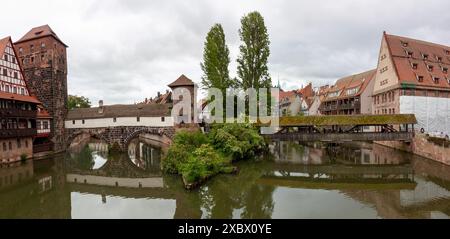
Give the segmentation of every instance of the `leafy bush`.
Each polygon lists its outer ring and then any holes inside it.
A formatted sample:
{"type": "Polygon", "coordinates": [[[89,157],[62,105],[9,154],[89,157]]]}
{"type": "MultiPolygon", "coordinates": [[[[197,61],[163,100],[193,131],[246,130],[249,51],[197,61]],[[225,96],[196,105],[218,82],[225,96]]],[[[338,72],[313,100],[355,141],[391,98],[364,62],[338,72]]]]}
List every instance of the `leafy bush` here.
{"type": "Polygon", "coordinates": [[[167,153],[166,157],[162,162],[162,167],[164,172],[168,173],[175,174],[179,172],[179,168],[181,164],[187,161],[190,156],[189,152],[185,146],[177,144],[173,144],[169,149],[167,153]]]}
{"type": "Polygon", "coordinates": [[[178,131],[174,138],[174,144],[177,145],[181,145],[185,147],[190,151],[192,151],[204,144],[208,144],[208,138],[203,133],[198,131],[194,132],[184,131],[180,131],[179,133],[178,131]]]}
{"type": "Polygon", "coordinates": [[[265,142],[263,137],[258,134],[257,130],[253,128],[250,124],[226,124],[222,125],[216,125],[211,132],[209,136],[212,143],[216,149],[220,151],[226,155],[231,155],[235,159],[240,159],[252,157],[258,152],[265,146],[265,142]]]}
{"type": "Polygon", "coordinates": [[[169,149],[165,159],[162,162],[163,169],[166,173],[181,174],[187,183],[191,183],[198,182],[210,176],[220,173],[227,173],[234,172],[235,168],[231,167],[231,163],[232,159],[240,159],[252,157],[266,145],[264,140],[253,127],[249,124],[225,124],[221,125],[214,125],[208,137],[200,132],[179,131],[175,136],[173,143],[169,149]]]}

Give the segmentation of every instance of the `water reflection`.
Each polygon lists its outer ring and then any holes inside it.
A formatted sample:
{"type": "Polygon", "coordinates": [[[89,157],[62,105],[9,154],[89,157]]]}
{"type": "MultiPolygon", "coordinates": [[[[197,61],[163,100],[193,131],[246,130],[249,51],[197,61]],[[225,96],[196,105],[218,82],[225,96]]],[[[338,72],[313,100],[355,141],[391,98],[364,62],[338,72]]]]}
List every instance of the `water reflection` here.
{"type": "Polygon", "coordinates": [[[183,189],[181,179],[176,176],[162,174],[160,170],[161,156],[164,150],[147,142],[137,139],[130,142],[127,154],[107,154],[107,146],[99,142],[91,142],[75,151],[61,157],[33,162],[19,163],[0,167],[0,218],[448,218],[450,214],[450,167],[381,146],[369,144],[357,144],[335,145],[315,144],[303,145],[298,143],[274,142],[271,146],[271,154],[264,158],[237,163],[241,173],[234,175],[219,175],[197,190],[190,192],[183,189]]]}

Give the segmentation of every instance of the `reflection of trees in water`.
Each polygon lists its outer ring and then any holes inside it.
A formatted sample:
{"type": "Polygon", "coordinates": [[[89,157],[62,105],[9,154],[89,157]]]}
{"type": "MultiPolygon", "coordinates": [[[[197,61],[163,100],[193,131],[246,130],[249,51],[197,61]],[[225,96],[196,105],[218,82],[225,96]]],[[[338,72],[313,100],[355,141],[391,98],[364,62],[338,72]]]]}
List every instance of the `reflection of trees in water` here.
{"type": "Polygon", "coordinates": [[[94,167],[95,163],[94,158],[92,154],[93,152],[89,147],[87,144],[78,152],[76,152],[68,153],[68,163],[70,167],[75,168],[82,170],[90,170],[94,167]]]}
{"type": "Polygon", "coordinates": [[[271,218],[274,205],[272,195],[275,187],[259,185],[255,182],[266,172],[264,162],[245,162],[239,166],[244,173],[236,175],[221,175],[207,183],[207,187],[203,187],[199,194],[201,195],[202,206],[208,214],[205,218],[232,218],[234,209],[243,209],[240,218],[271,218]]]}

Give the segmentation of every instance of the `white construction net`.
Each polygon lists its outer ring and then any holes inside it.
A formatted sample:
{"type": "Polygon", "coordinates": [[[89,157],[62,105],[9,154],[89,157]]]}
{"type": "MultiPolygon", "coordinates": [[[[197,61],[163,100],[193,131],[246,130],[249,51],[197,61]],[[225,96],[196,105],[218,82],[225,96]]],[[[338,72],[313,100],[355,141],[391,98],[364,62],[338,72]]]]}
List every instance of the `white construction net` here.
{"type": "Polygon", "coordinates": [[[427,97],[415,96],[400,96],[400,114],[415,114],[418,123],[415,129],[419,129],[423,128],[425,132],[442,134],[446,135],[450,135],[450,99],[448,98],[427,97]]]}

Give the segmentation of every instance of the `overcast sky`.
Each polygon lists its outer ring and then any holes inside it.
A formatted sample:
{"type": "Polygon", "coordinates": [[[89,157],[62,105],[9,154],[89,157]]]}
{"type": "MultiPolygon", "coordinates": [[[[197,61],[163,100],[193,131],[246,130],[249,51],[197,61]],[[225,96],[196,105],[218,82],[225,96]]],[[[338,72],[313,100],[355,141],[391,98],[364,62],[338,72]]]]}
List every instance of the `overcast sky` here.
{"type": "Polygon", "coordinates": [[[170,83],[183,73],[196,82],[200,82],[202,73],[200,68],[204,39],[210,27],[216,22],[223,25],[231,55],[230,76],[236,76],[236,59],[238,55],[240,19],[246,13],[256,10],[263,15],[271,39],[269,69],[274,84],[279,79],[283,87],[288,89],[297,88],[310,82],[315,86],[330,83],[343,76],[375,68],[383,30],[391,34],[406,36],[443,44],[450,45],[450,0],[387,0],[364,0],[258,1],[244,0],[229,1],[145,0],[80,0],[68,1],[58,0],[34,1],[17,0],[2,2],[0,36],[12,36],[14,42],[33,27],[48,23],[59,37],[68,45],[68,76],[69,94],[85,95],[96,105],[99,99],[103,99],[105,104],[124,103],[133,103],[155,95],[157,91],[165,91],[170,83]]]}

